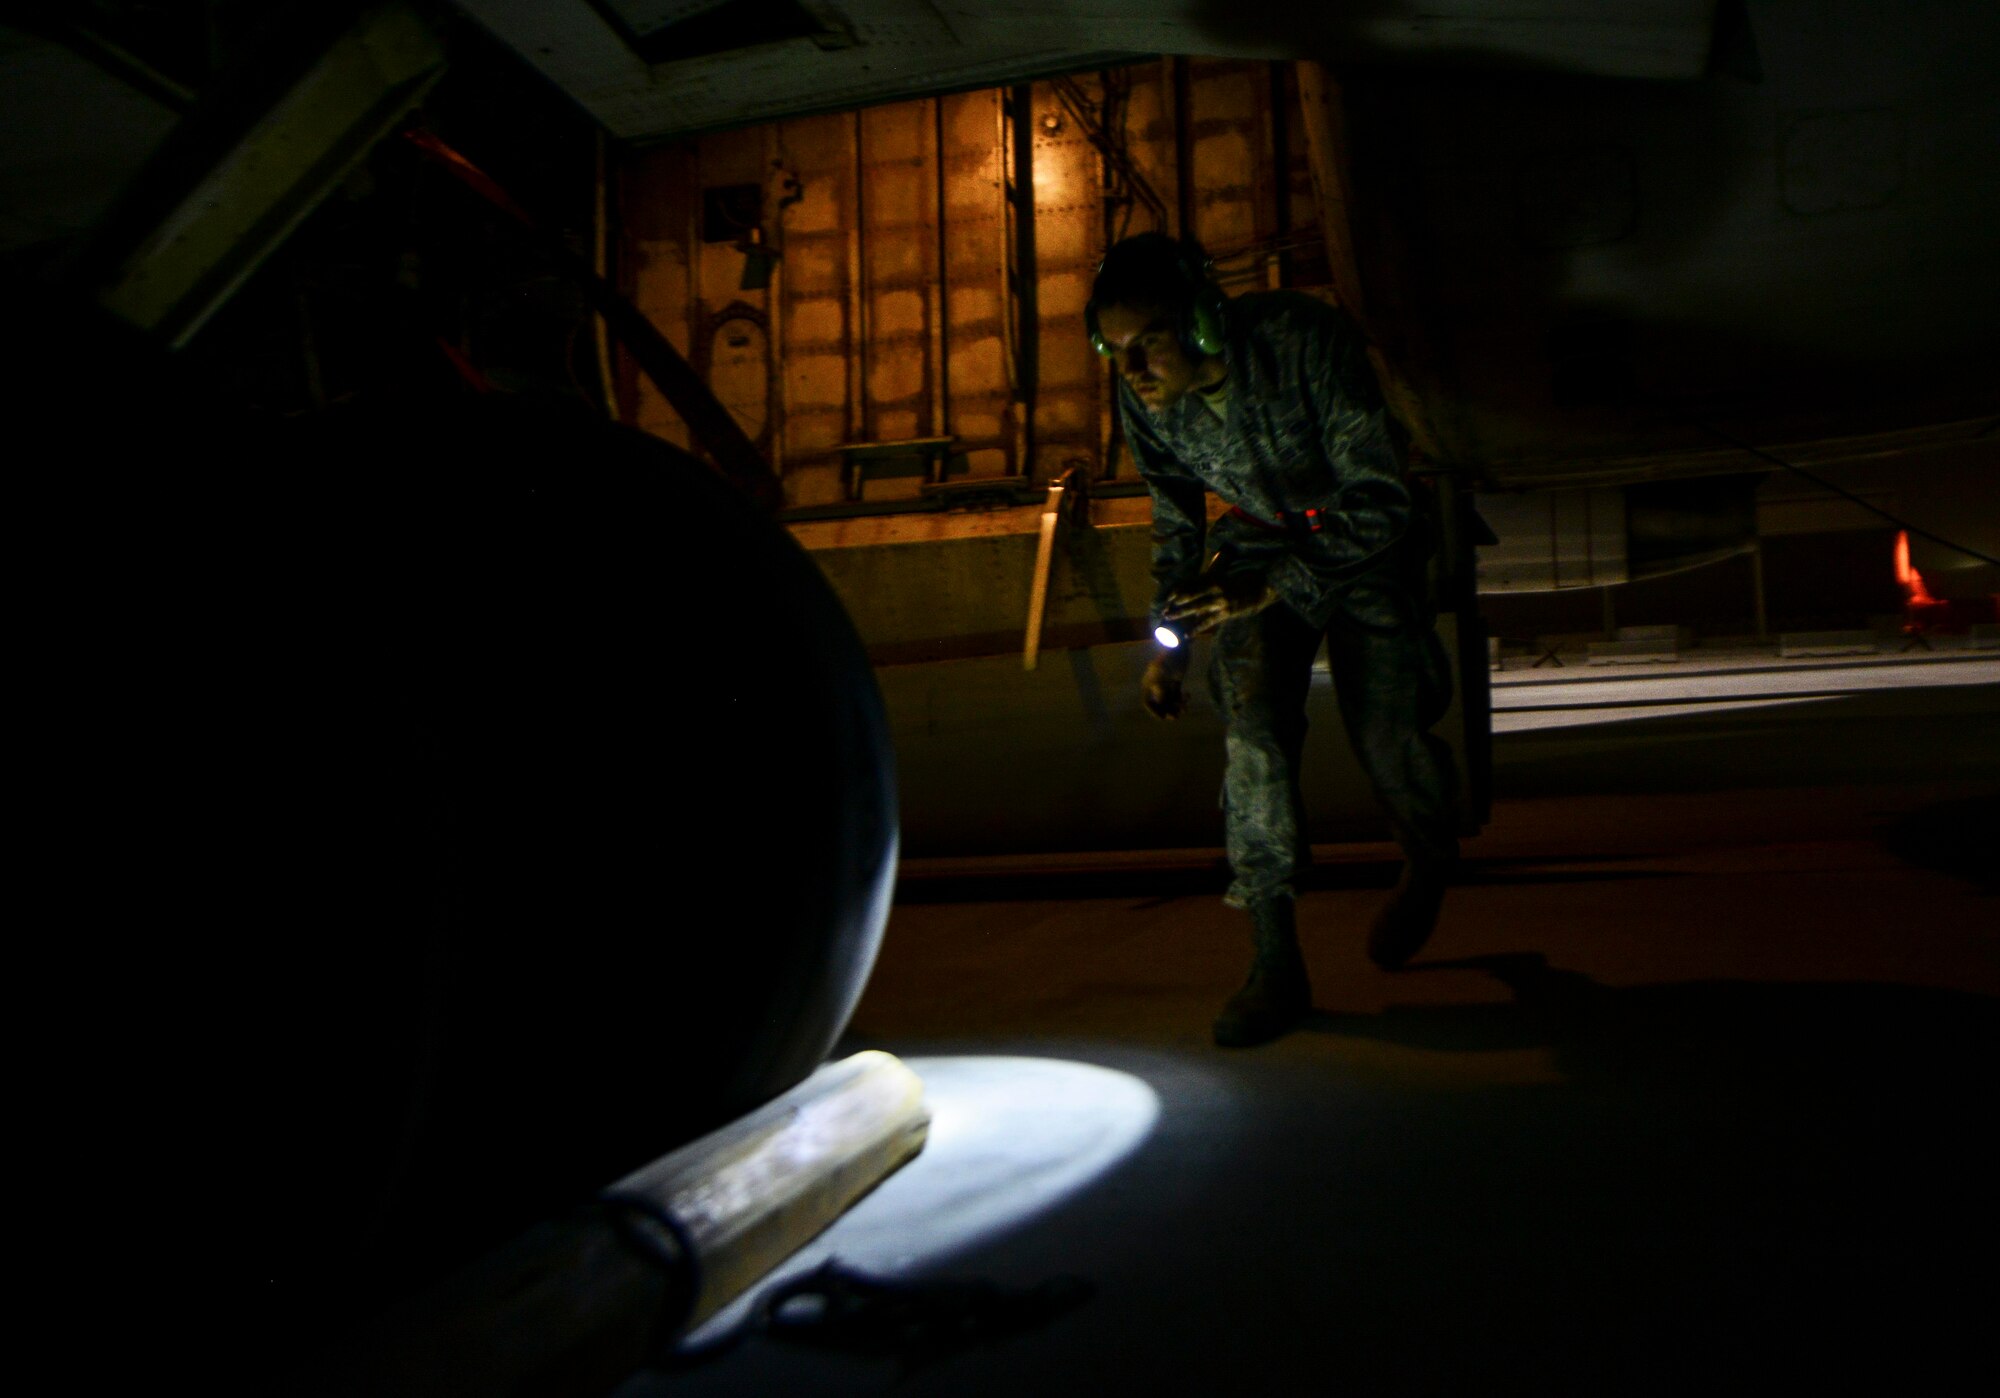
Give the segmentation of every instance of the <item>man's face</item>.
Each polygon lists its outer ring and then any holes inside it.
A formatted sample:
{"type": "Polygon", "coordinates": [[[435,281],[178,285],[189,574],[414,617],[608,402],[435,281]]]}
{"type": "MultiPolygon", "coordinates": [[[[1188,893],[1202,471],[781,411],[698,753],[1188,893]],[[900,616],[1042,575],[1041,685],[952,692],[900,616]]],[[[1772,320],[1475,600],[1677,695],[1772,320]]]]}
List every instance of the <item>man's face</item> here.
{"type": "Polygon", "coordinates": [[[1157,307],[1113,305],[1099,309],[1098,332],[1113,349],[1117,370],[1147,409],[1157,414],[1174,405],[1196,382],[1200,366],[1187,355],[1175,331],[1175,318],[1171,312],[1157,307]]]}

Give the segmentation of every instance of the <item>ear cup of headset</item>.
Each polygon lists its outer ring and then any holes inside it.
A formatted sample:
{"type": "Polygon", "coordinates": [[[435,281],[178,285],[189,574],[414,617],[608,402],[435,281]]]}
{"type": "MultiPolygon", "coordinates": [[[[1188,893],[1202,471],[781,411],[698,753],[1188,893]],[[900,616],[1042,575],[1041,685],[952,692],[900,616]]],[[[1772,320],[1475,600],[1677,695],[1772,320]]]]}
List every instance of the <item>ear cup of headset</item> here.
{"type": "Polygon", "coordinates": [[[1223,353],[1225,343],[1222,329],[1224,295],[1214,284],[1204,278],[1197,290],[1188,314],[1186,340],[1203,357],[1217,357],[1223,353]]]}
{"type": "Polygon", "coordinates": [[[1182,321],[1181,340],[1192,358],[1214,357],[1223,353],[1224,343],[1222,326],[1224,293],[1207,275],[1209,260],[1205,251],[1191,236],[1177,240],[1178,266],[1187,284],[1188,294],[1182,321]]]}

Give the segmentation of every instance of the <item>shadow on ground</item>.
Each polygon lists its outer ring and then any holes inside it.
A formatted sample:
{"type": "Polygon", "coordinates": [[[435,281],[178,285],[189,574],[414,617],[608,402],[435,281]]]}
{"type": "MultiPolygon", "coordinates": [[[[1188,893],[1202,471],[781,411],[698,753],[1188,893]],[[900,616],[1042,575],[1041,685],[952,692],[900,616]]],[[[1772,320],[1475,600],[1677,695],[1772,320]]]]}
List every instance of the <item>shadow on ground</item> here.
{"type": "Polygon", "coordinates": [[[1897,985],[1710,981],[1612,988],[1526,952],[1420,964],[1407,974],[1472,969],[1494,976],[1512,993],[1506,1004],[1399,1006],[1375,1015],[1316,1014],[1307,1032],[1451,1055],[1546,1049],[1559,1083],[1484,1087],[1378,1103],[1354,1187],[1370,1191],[1403,1240],[1404,1284],[1431,1295],[1439,1349],[1420,1351],[1421,1331],[1387,1297],[1362,1298],[1381,1334],[1413,1346],[1398,1369],[1394,1342],[1369,1344],[1384,1391],[1454,1391],[1454,1385],[1527,1378],[1563,1391],[1650,1392],[1756,1374],[1848,1389],[1867,1376],[1916,1384],[1983,1353],[1995,1302],[2000,1223],[1988,1136],[1992,1086],[2000,1066],[2000,1000],[1958,992],[1897,985]]]}
{"type": "MultiPolygon", "coordinates": [[[[1221,896],[1232,881],[1227,863],[1219,854],[1212,861],[1169,866],[906,875],[896,888],[896,902],[902,905],[1110,899],[1164,902],[1180,897],[1221,896]]],[[[1679,877],[1674,871],[1633,870],[1626,855],[1564,856],[1557,867],[1547,858],[1467,858],[1453,877],[1454,886],[1587,883],[1679,877]],[[1613,866],[1604,868],[1575,867],[1594,864],[1613,866]]],[[[1294,882],[1301,892],[1358,889],[1387,889],[1395,884],[1402,865],[1399,859],[1345,860],[1313,865],[1294,882]]]]}
{"type": "Polygon", "coordinates": [[[1408,976],[1451,970],[1481,971],[1503,984],[1513,997],[1509,1003],[1396,1006],[1376,1016],[1316,1012],[1309,1030],[1374,1039],[1420,1049],[1471,1052],[1546,1047],[1554,1051],[1556,1069],[1571,1082],[1684,1084],[1712,1075],[1737,1085],[1762,1073],[1781,1072],[1817,1077],[1844,1072],[1843,1091],[1895,1064],[1901,1070],[1928,1064],[1914,1089],[1970,1054],[2000,1055],[2000,1001],[1976,994],[1920,987],[1861,983],[1775,983],[1719,980],[1609,988],[1578,972],[1554,967],[1537,951],[1416,962],[1401,973],[1408,976]]]}
{"type": "Polygon", "coordinates": [[[1985,894],[2000,894],[2000,796],[1989,795],[1932,804],[1899,819],[1882,830],[1883,844],[1907,863],[1969,879],[1985,894]]]}
{"type": "Polygon", "coordinates": [[[1637,794],[1796,787],[1892,785],[1927,771],[1987,783],[2000,781],[2000,720],[1991,683],[1855,693],[1779,710],[1758,708],[1598,723],[1500,735],[1494,746],[1495,793],[1508,798],[1587,792],[1637,794]]]}
{"type": "MultiPolygon", "coordinates": [[[[1263,1050],[1144,1049],[1070,1041],[981,1042],[976,1050],[1090,1060],[1146,1078],[1162,1100],[1156,1134],[1111,1176],[1009,1234],[925,1269],[923,1275],[1020,1287],[1075,1273],[1091,1284],[1092,1300],[1044,1328],[919,1368],[759,1349],[712,1370],[628,1393],[871,1393],[978,1398],[1023,1392],[1284,1395],[1675,1394],[1776,1389],[1825,1393],[1947,1391],[1970,1366],[1988,1364],[2000,1239],[1987,1129],[2000,1048],[2000,999],[1903,985],[1708,981],[1617,987],[1520,952],[1421,964],[1404,973],[1413,1001],[1431,993],[1432,972],[1475,970],[1507,987],[1501,1004],[1404,1004],[1376,1014],[1318,1014],[1303,1031],[1263,1050]]],[[[970,1045],[893,1043],[894,1052],[964,1052],[970,1045]]]]}

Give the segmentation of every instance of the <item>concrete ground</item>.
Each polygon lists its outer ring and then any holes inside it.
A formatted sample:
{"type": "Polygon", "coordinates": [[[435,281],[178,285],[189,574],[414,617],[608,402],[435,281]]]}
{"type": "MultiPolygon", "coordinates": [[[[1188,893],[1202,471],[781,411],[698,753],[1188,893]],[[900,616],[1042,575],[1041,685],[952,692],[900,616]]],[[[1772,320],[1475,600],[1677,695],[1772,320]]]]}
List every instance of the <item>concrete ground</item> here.
{"type": "Polygon", "coordinates": [[[938,1122],[929,1148],[793,1262],[791,1275],[826,1258],[917,1283],[990,1281],[1005,1295],[1068,1278],[1010,1328],[991,1294],[959,1292],[958,1330],[916,1317],[877,1343],[821,1330],[812,1344],[759,1333],[684,1372],[636,1376],[622,1394],[1233,1394],[1686,1393],[1785,1383],[1813,1392],[1982,1388],[2000,1340],[2000,1213],[1990,1141],[2000,1028],[2000,673],[1968,659],[1953,679],[1853,689],[1824,674],[1795,703],[1717,702],[1694,689],[1652,715],[1578,701],[1574,719],[1500,733],[1494,807],[1431,945],[1406,972],[1379,973],[1361,953],[1367,914],[1395,874],[1387,846],[1324,849],[1299,913],[1319,1009],[1302,1030],[1261,1050],[1211,1048],[1208,1020],[1244,970],[1244,920],[1217,901],[1225,877],[1211,854],[908,870],[881,959],[843,1048],[886,1047],[926,1073],[938,1122]]]}

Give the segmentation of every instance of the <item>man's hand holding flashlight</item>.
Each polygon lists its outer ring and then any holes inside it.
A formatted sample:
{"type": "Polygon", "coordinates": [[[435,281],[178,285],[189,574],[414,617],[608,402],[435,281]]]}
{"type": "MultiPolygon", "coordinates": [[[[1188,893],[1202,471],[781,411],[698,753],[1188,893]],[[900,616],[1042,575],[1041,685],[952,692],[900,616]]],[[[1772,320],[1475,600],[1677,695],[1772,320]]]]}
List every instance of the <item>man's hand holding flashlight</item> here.
{"type": "Polygon", "coordinates": [[[1277,598],[1262,573],[1242,572],[1218,576],[1206,575],[1189,587],[1169,594],[1162,612],[1162,619],[1186,636],[1203,634],[1231,619],[1256,613],[1272,604],[1277,598]]]}
{"type": "Polygon", "coordinates": [[[1210,630],[1235,617],[1252,615],[1277,599],[1261,573],[1219,575],[1210,570],[1193,585],[1170,594],[1162,610],[1163,625],[1158,633],[1163,648],[1149,664],[1142,680],[1142,702],[1149,713],[1160,719],[1176,719],[1185,709],[1184,679],[1192,656],[1186,640],[1210,630]]]}
{"type": "Polygon", "coordinates": [[[1186,708],[1184,678],[1190,662],[1190,651],[1184,647],[1177,650],[1162,650],[1149,664],[1142,678],[1142,702],[1147,711],[1156,718],[1170,720],[1177,718],[1186,708]]]}

